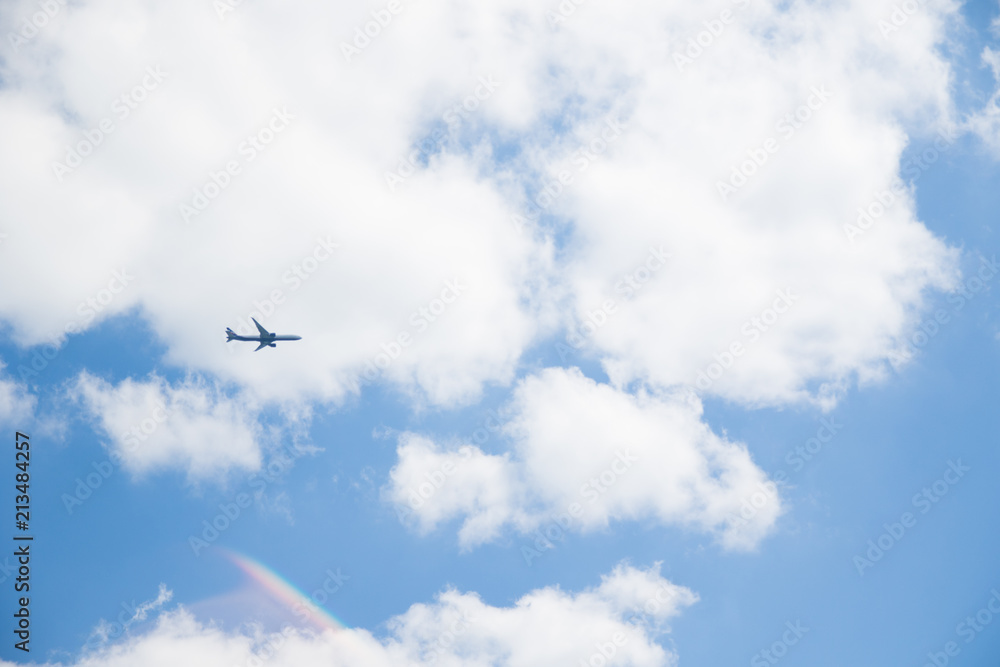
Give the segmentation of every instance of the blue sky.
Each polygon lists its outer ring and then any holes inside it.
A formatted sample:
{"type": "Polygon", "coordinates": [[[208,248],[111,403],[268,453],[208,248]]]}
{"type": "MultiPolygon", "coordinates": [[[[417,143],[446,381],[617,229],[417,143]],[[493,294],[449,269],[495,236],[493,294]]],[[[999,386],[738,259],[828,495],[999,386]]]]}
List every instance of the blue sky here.
{"type": "MultiPolygon", "coordinates": [[[[887,38],[878,32],[894,3],[635,3],[611,9],[586,2],[554,25],[550,8],[506,0],[463,8],[369,5],[301,9],[247,2],[229,12],[186,1],[169,20],[152,1],[123,12],[103,0],[65,5],[53,0],[46,24],[27,37],[21,22],[39,7],[16,1],[0,9],[0,146],[0,304],[0,425],[31,435],[31,653],[17,650],[9,629],[0,640],[2,664],[72,665],[187,664],[360,665],[858,665],[993,664],[1000,653],[1000,542],[994,490],[1000,329],[993,274],[1000,152],[998,3],[923,3],[887,38]],[[725,200],[717,188],[821,83],[833,94],[725,200]],[[222,334],[257,311],[267,329],[304,337],[259,352],[222,334]],[[845,227],[900,176],[910,187],[854,240],[845,227]],[[63,180],[51,166],[108,116],[115,126],[63,180]],[[182,212],[233,159],[239,168],[190,224],[182,212]],[[673,57],[723,12],[733,16],[682,69],[673,57]],[[695,382],[735,341],[747,349],[707,388],[695,382]],[[296,617],[293,604],[310,598],[340,622],[328,627],[296,617]],[[402,333],[411,336],[373,383],[358,379],[402,333]],[[349,60],[335,47],[379,19],[378,32],[349,60]],[[240,570],[232,554],[254,560],[286,583],[275,587],[240,570]],[[425,136],[442,127],[450,138],[401,169],[425,136]],[[777,320],[751,340],[740,327],[771,309],[777,320]],[[761,488],[777,489],[742,523],[737,516],[761,488]],[[107,109],[130,94],[135,112],[119,119],[107,109]],[[252,160],[238,148],[249,135],[266,144],[252,160]],[[914,179],[905,169],[930,151],[935,160],[914,179]],[[563,528],[554,520],[576,503],[584,510],[563,528]],[[273,109],[292,110],[288,128],[275,129],[273,109]],[[599,651],[620,632],[626,637],[602,663],[599,651]],[[79,304],[109,296],[92,320],[79,304]],[[450,126],[444,112],[464,103],[468,114],[450,126]],[[624,279],[643,275],[633,297],[618,289],[624,279]],[[943,150],[933,142],[943,129],[958,137],[943,150]],[[781,292],[799,295],[785,312],[776,308],[781,292]],[[285,279],[293,265],[310,276],[300,283],[285,279]],[[486,75],[501,82],[494,93],[478,87],[486,75]],[[661,590],[670,598],[635,616],[661,590]],[[146,65],[169,72],[152,86],[146,65]],[[386,188],[386,172],[403,175],[397,188],[386,188]],[[455,632],[457,613],[474,619],[455,632]]],[[[16,612],[12,578],[0,557],[2,614],[16,612]]]]}

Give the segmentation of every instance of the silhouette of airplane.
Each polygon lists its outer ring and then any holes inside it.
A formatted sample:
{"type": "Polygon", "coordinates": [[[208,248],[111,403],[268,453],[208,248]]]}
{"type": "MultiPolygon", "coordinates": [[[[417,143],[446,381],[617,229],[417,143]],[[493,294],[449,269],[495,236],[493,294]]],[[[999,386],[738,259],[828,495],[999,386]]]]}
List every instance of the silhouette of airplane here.
{"type": "Polygon", "coordinates": [[[227,335],[227,343],[233,340],[258,342],[261,344],[253,351],[258,351],[265,347],[276,347],[276,341],[289,341],[300,340],[302,336],[292,335],[279,335],[269,332],[265,329],[253,318],[251,318],[259,331],[260,335],[256,337],[250,336],[241,336],[236,334],[232,329],[227,327],[226,331],[227,335]]]}

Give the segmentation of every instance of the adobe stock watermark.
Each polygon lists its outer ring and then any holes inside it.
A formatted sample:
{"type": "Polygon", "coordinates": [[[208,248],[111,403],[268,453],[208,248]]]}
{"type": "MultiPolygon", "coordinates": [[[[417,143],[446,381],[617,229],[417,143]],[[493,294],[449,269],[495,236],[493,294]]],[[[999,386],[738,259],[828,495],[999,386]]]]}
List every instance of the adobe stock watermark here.
{"type": "Polygon", "coordinates": [[[591,1],[592,0],[562,0],[555,9],[546,10],[545,15],[550,27],[556,27],[563,24],[576,12],[577,8],[591,1]]]}
{"type": "MultiPolygon", "coordinates": [[[[542,187],[529,204],[523,214],[513,214],[510,219],[516,231],[521,234],[528,221],[536,225],[540,218],[564,193],[568,187],[574,183],[574,175],[570,170],[564,169],[557,172],[555,178],[542,177],[542,187]]],[[[577,148],[571,155],[571,161],[578,173],[582,173],[593,163],[598,160],[621,135],[627,127],[616,117],[608,116],[604,120],[604,127],[599,134],[577,148]]]]}
{"type": "Polygon", "coordinates": [[[506,423],[495,410],[490,409],[485,412],[486,417],[481,421],[473,431],[471,437],[472,441],[478,446],[482,446],[490,439],[491,435],[501,432],[506,423]]]}
{"type": "Polygon", "coordinates": [[[748,158],[733,167],[727,181],[717,180],[716,188],[723,203],[731,196],[746,185],[749,181],[780,149],[783,143],[787,143],[826,103],[832,95],[824,85],[810,87],[810,93],[804,102],[793,111],[783,116],[774,124],[781,140],[771,137],[766,138],[760,146],[746,150],[748,158]]]}
{"type": "Polygon", "coordinates": [[[442,121],[449,127],[448,131],[438,127],[406,156],[398,160],[397,171],[385,171],[384,178],[391,194],[399,185],[416,172],[422,162],[426,161],[433,152],[443,144],[450,131],[455,131],[477,111],[482,103],[490,98],[501,84],[491,75],[478,77],[478,83],[471,94],[442,113],[442,121]]]}
{"type": "MultiPolygon", "coordinates": [[[[552,514],[543,532],[541,526],[532,533],[536,538],[532,545],[521,545],[520,552],[529,568],[536,559],[542,556],[544,552],[554,550],[556,546],[555,542],[564,542],[567,533],[575,522],[579,521],[584,516],[584,505],[579,502],[571,502],[563,513],[552,514]]],[[[608,466],[597,475],[584,482],[581,486],[579,496],[587,500],[590,505],[596,502],[629,471],[639,458],[631,454],[629,449],[615,451],[616,456],[608,466]]]]}
{"type": "MultiPolygon", "coordinates": [[[[865,233],[900,199],[908,193],[910,187],[901,179],[897,177],[888,188],[877,193],[867,205],[857,209],[858,216],[854,224],[846,224],[842,227],[849,242],[854,243],[857,237],[865,233]]],[[[901,174],[909,179],[911,186],[955,143],[958,135],[955,133],[947,134],[943,131],[939,131],[933,145],[923,151],[917,157],[906,160],[900,167],[901,174]]]]}
{"type": "MultiPolygon", "coordinates": [[[[81,316],[81,320],[71,320],[63,326],[63,335],[70,335],[82,332],[102,311],[109,307],[114,300],[135,278],[124,268],[112,271],[112,276],[106,287],[99,290],[96,294],[81,301],[77,308],[77,313],[81,316]]],[[[35,351],[29,366],[20,363],[17,370],[22,382],[26,382],[28,378],[38,377],[59,354],[61,347],[61,334],[56,334],[49,337],[49,342],[43,344],[35,351]]]]}
{"type": "Polygon", "coordinates": [[[414,341],[445,313],[469,286],[461,283],[461,279],[457,277],[451,280],[446,280],[439,296],[413,312],[409,319],[410,329],[401,330],[392,340],[381,344],[379,352],[365,362],[364,369],[359,376],[359,386],[374,382],[389,368],[414,341]]]}
{"type": "MultiPolygon", "coordinates": [[[[723,9],[717,17],[703,22],[704,29],[688,40],[684,51],[675,51],[672,57],[679,72],[683,72],[685,67],[692,64],[707,50],[712,47],[725,31],[727,27],[734,22],[735,16],[732,9],[723,9]]],[[[750,6],[752,0],[733,0],[733,4],[739,9],[745,9],[750,6]]]]}
{"type": "Polygon", "coordinates": [[[714,355],[714,360],[704,369],[699,371],[694,384],[699,390],[706,391],[730,369],[732,368],[738,358],[745,354],[746,350],[774,325],[786,313],[793,307],[798,298],[793,292],[791,288],[776,291],[776,297],[771,306],[762,310],[760,314],[749,319],[740,327],[740,332],[746,340],[735,340],[723,351],[714,355]]]}
{"type": "Polygon", "coordinates": [[[438,469],[423,473],[426,480],[417,484],[416,488],[408,487],[404,490],[409,508],[397,506],[397,517],[401,522],[414,511],[418,510],[437,493],[456,472],[473,456],[474,448],[468,445],[464,445],[456,450],[462,457],[456,462],[447,459],[438,469]]]}
{"type": "Polygon", "coordinates": [[[78,305],[77,312],[81,317],[81,327],[86,327],[104,310],[109,306],[118,294],[122,293],[129,284],[134,280],[134,276],[129,274],[124,267],[113,272],[106,288],[102,288],[93,296],[86,299],[78,305]]]}
{"type": "Polygon", "coordinates": [[[224,21],[228,13],[235,11],[236,8],[243,4],[244,0],[213,0],[213,7],[220,21],[224,21]]]}
{"type": "Polygon", "coordinates": [[[147,441],[159,428],[163,424],[167,421],[174,411],[167,408],[166,403],[160,400],[151,413],[149,417],[145,418],[138,424],[134,425],[126,432],[121,435],[124,442],[124,447],[126,451],[133,452],[139,448],[141,444],[147,441]]]}
{"type": "MultiPolygon", "coordinates": [[[[828,445],[845,426],[838,422],[834,416],[819,419],[820,424],[814,435],[787,452],[784,460],[790,466],[793,473],[798,473],[828,445]]],[[[733,527],[746,526],[766,504],[778,499],[779,494],[778,485],[782,485],[790,481],[790,474],[784,469],[779,469],[771,473],[769,481],[758,483],[758,489],[742,499],[738,514],[731,515],[728,520],[728,524],[733,527]]]]}
{"type": "Polygon", "coordinates": [[[384,8],[371,11],[372,20],[368,21],[361,26],[355,27],[352,43],[341,41],[339,46],[345,61],[349,63],[363,52],[382,31],[390,25],[403,8],[403,4],[398,0],[390,0],[384,8]]]}
{"type": "Polygon", "coordinates": [[[955,293],[949,294],[947,301],[954,305],[951,315],[944,309],[937,309],[932,317],[921,321],[915,330],[903,343],[903,347],[891,351],[888,356],[890,362],[897,367],[904,364],[931,341],[951,319],[953,315],[961,310],[980,293],[985,289],[1000,270],[996,255],[989,260],[980,256],[980,266],[976,275],[964,281],[955,293]]]}
{"type": "MultiPolygon", "coordinates": [[[[458,471],[462,464],[473,456],[475,450],[472,446],[464,445],[457,450],[462,454],[462,459],[458,465],[447,462],[438,470],[424,474],[428,482],[421,482],[416,489],[408,488],[407,506],[396,504],[397,519],[402,523],[443,487],[454,473],[458,471]]],[[[472,432],[471,439],[476,445],[480,447],[490,440],[491,436],[501,432],[505,423],[498,413],[492,409],[488,409],[484,417],[472,432]]]]}
{"type": "Polygon", "coordinates": [[[193,190],[193,196],[189,203],[185,202],[179,205],[179,212],[183,222],[188,223],[207,209],[210,204],[225,190],[231,185],[235,177],[241,173],[244,166],[252,162],[288,127],[295,117],[283,106],[281,109],[273,108],[271,117],[257,132],[248,136],[237,148],[238,158],[228,160],[219,171],[210,170],[208,180],[193,190]]]}
{"type": "MultiPolygon", "coordinates": [[[[955,632],[967,645],[973,642],[992,622],[1000,613],[1000,591],[993,587],[990,591],[990,596],[984,605],[973,614],[967,616],[955,627],[955,632]]],[[[944,667],[950,663],[952,658],[957,657],[961,652],[962,648],[957,641],[949,641],[944,644],[941,651],[932,651],[927,653],[927,660],[923,667],[944,667]]]]}
{"type": "Polygon", "coordinates": [[[581,659],[579,662],[580,667],[603,667],[609,664],[618,652],[620,648],[624,647],[628,640],[628,636],[623,632],[619,631],[612,634],[607,641],[594,643],[594,652],[586,659],[581,659]]]}
{"type": "MultiPolygon", "coordinates": [[[[585,346],[589,338],[593,337],[617,312],[620,304],[614,297],[603,300],[600,306],[594,309],[588,309],[586,313],[587,319],[578,326],[570,328],[565,337],[565,343],[557,342],[555,348],[563,362],[575,351],[579,350],[585,346]]],[[[620,294],[626,302],[632,299],[666,264],[673,255],[664,250],[663,246],[656,247],[650,246],[646,258],[630,272],[624,274],[614,287],[616,294],[620,294]]]]}
{"type": "Polygon", "coordinates": [[[790,620],[785,623],[786,630],[782,633],[781,638],[772,643],[769,648],[763,649],[754,655],[750,661],[751,667],[768,667],[777,663],[788,654],[790,647],[795,646],[810,629],[803,626],[800,620],[796,620],[793,624],[790,620]]]}
{"type": "Polygon", "coordinates": [[[927,0],[904,0],[902,3],[893,5],[893,9],[889,16],[878,21],[877,26],[883,38],[888,39],[890,35],[900,30],[909,20],[913,16],[921,9],[927,0]]]}
{"type": "Polygon", "coordinates": [[[660,612],[661,608],[670,605],[678,596],[679,587],[661,585],[657,590],[654,595],[649,598],[640,606],[633,607],[629,616],[625,621],[631,632],[639,632],[639,627],[651,619],[655,619],[660,612]]]}
{"type": "Polygon", "coordinates": [[[260,497],[268,486],[289,470],[297,459],[311,452],[308,448],[301,448],[296,445],[285,445],[284,449],[278,452],[268,463],[264,470],[250,475],[246,483],[252,492],[239,492],[228,502],[218,504],[219,512],[209,519],[203,520],[201,533],[189,535],[188,544],[195,556],[200,556],[203,550],[207,548],[235,523],[254,502],[255,498],[260,497]]]}
{"type": "MultiPolygon", "coordinates": [[[[69,516],[96,492],[113,473],[120,463],[108,459],[100,462],[91,462],[95,472],[88,473],[85,478],[76,478],[76,484],[73,494],[63,493],[61,499],[69,516]]],[[[173,413],[163,401],[159,401],[149,416],[133,426],[127,431],[121,434],[125,451],[131,453],[138,449],[168,418],[173,413]]]]}
{"type": "MultiPolygon", "coordinates": [[[[910,511],[902,513],[897,522],[883,524],[884,532],[874,539],[868,540],[867,549],[863,555],[855,555],[852,561],[860,576],[864,576],[866,570],[871,568],[885,556],[917,523],[919,517],[910,511]]],[[[961,458],[953,461],[949,460],[942,476],[913,496],[911,500],[912,507],[919,510],[921,515],[926,514],[946,496],[952,487],[960,481],[971,468],[962,464],[961,458]]]]}
{"type": "Polygon", "coordinates": [[[36,37],[39,33],[67,4],[66,0],[36,0],[40,10],[27,17],[22,18],[20,29],[16,32],[12,31],[8,33],[8,39],[15,53],[19,52],[20,48],[36,37]]]}
{"type": "Polygon", "coordinates": [[[82,131],[83,138],[74,145],[66,147],[64,162],[54,161],[52,165],[53,173],[59,182],[83,164],[84,160],[94,152],[103,142],[107,136],[114,132],[120,122],[128,118],[169,75],[157,65],[145,68],[145,75],[141,82],[115,99],[110,108],[113,115],[101,119],[95,127],[82,131]]]}

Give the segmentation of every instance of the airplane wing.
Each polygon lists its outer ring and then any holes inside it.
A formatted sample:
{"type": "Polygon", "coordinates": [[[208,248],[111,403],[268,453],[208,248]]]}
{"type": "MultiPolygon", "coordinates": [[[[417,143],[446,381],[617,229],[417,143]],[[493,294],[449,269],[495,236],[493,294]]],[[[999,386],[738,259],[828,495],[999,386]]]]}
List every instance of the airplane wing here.
{"type": "Polygon", "coordinates": [[[265,329],[253,318],[251,318],[259,331],[261,336],[266,337],[270,336],[270,333],[265,329]]]}
{"type": "Polygon", "coordinates": [[[264,347],[267,347],[269,343],[267,342],[261,342],[260,345],[253,351],[258,351],[264,347]]]}

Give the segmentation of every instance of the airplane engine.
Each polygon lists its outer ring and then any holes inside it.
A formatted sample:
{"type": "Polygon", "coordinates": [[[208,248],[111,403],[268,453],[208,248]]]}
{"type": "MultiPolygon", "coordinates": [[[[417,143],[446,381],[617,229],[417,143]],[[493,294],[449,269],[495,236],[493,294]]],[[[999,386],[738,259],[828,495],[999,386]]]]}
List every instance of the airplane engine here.
{"type": "Polygon", "coordinates": [[[270,342],[269,347],[276,348],[276,344],[275,343],[271,343],[270,342]]]}

